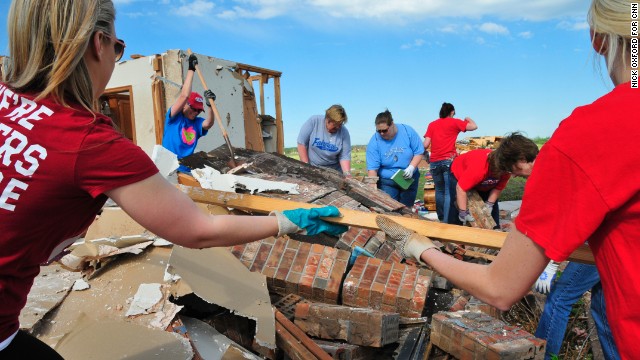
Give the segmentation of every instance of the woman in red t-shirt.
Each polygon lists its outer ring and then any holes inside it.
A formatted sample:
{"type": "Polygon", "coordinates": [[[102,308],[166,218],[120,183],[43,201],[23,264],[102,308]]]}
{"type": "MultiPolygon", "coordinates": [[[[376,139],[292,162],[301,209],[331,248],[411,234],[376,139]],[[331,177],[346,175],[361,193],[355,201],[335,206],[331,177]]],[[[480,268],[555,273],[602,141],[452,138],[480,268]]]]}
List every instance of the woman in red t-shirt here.
{"type": "Polygon", "coordinates": [[[311,235],[321,232],[336,234],[345,231],[346,227],[324,222],[319,217],[339,215],[338,208],[332,207],[276,211],[273,216],[216,216],[203,213],[190,198],[164,179],[146,154],[117,131],[109,118],[99,113],[97,98],[105,91],[116,63],[124,54],[125,42],[116,38],[114,5],[111,0],[53,1],[13,0],[8,15],[9,61],[0,90],[0,230],[0,359],[62,359],[55,351],[34,337],[19,329],[19,315],[26,302],[27,295],[41,264],[52,260],[86,230],[108,198],[112,199],[136,221],[151,232],[176,244],[193,248],[235,245],[304,230],[311,235]]]}

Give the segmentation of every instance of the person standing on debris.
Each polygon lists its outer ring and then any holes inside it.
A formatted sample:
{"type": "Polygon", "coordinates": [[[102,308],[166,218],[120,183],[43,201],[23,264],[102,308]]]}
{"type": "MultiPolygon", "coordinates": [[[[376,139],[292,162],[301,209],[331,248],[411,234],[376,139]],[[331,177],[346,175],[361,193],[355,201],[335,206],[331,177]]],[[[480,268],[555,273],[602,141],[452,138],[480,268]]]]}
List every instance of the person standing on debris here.
{"type": "Polygon", "coordinates": [[[209,215],[201,211],[190,198],[163,178],[151,160],[144,152],[115,129],[111,119],[101,114],[97,100],[106,88],[116,63],[123,55],[125,42],[117,38],[114,26],[115,10],[112,0],[59,0],[55,1],[13,0],[8,13],[9,61],[3,81],[0,85],[0,98],[12,100],[0,105],[0,229],[0,359],[63,359],[52,348],[24,331],[19,331],[19,315],[41,264],[56,260],[64,249],[85,232],[109,197],[142,226],[158,236],[185,247],[200,248],[247,243],[272,236],[304,231],[311,235],[323,232],[338,234],[347,228],[322,221],[319,217],[340,215],[336,207],[274,211],[272,216],[209,215]]]}
{"type": "Polygon", "coordinates": [[[457,213],[453,205],[456,201],[456,192],[455,185],[451,180],[451,164],[453,160],[458,154],[456,148],[456,140],[459,132],[473,131],[479,128],[471,118],[467,117],[463,120],[454,118],[455,114],[455,107],[451,104],[446,102],[442,104],[439,114],[440,118],[431,122],[425,132],[423,144],[427,155],[427,150],[431,145],[431,155],[429,156],[430,170],[434,183],[435,188],[436,210],[438,218],[441,222],[454,223],[457,217],[457,213]]]}
{"type": "Polygon", "coordinates": [[[574,305],[587,291],[591,291],[591,312],[596,328],[602,350],[606,359],[620,359],[607,319],[605,300],[597,268],[593,265],[569,262],[564,270],[556,281],[552,283],[559,265],[551,260],[535,284],[535,290],[543,294],[548,293],[540,319],[535,333],[536,337],[547,341],[545,352],[545,359],[550,360],[559,355],[565,335],[570,314],[574,305]]]}
{"type": "Polygon", "coordinates": [[[297,140],[297,147],[300,161],[316,166],[330,168],[338,171],[347,177],[351,177],[351,144],[350,135],[348,129],[344,126],[347,121],[347,115],[345,109],[340,105],[336,104],[327,109],[324,116],[320,115],[311,116],[301,127],[297,140]]]}
{"type": "Polygon", "coordinates": [[[378,188],[411,209],[416,199],[420,174],[416,169],[422,159],[424,148],[417,132],[410,126],[403,124],[395,124],[391,112],[387,111],[377,114],[375,121],[376,131],[369,141],[366,151],[366,160],[368,177],[378,177],[378,188]],[[398,171],[402,171],[402,178],[407,179],[414,179],[406,190],[399,186],[391,177],[398,171]]]}
{"type": "Polygon", "coordinates": [[[619,140],[640,138],[640,113],[637,106],[640,102],[640,90],[636,89],[631,69],[632,39],[629,32],[633,5],[629,0],[592,0],[589,12],[590,37],[594,50],[604,58],[614,89],[591,104],[576,108],[570,116],[562,121],[550,139],[542,148],[525,189],[520,211],[497,257],[488,265],[473,264],[457,260],[441,252],[430,250],[435,247],[428,238],[391,223],[389,218],[380,217],[379,222],[403,250],[404,255],[426,263],[443,276],[486,303],[506,311],[526,294],[551,259],[558,262],[566,260],[571,253],[587,241],[593,253],[606,300],[607,316],[621,359],[636,359],[640,329],[640,317],[636,306],[640,297],[640,274],[637,270],[637,255],[640,251],[640,183],[640,172],[637,142],[619,140]],[[617,140],[613,142],[592,142],[601,138],[617,140]],[[631,180],[621,182],[621,177],[631,180]]]}
{"type": "Polygon", "coordinates": [[[496,150],[486,149],[478,149],[467,152],[454,159],[451,166],[452,176],[451,181],[456,190],[456,200],[458,211],[458,218],[448,223],[459,224],[476,221],[468,210],[468,191],[475,190],[485,202],[485,210],[490,213],[496,224],[495,229],[500,229],[498,200],[501,193],[511,176],[528,177],[531,173],[535,159],[539,151],[538,146],[531,140],[516,132],[504,137],[496,150]]]}
{"type": "MultiPolygon", "coordinates": [[[[165,119],[163,140],[161,145],[174,153],[180,159],[192,155],[197,145],[199,139],[203,136],[207,135],[208,131],[214,124],[214,117],[209,100],[215,100],[215,94],[209,89],[205,90],[204,95],[204,99],[198,92],[192,92],[192,88],[193,78],[199,61],[194,53],[188,56],[188,69],[183,86],[179,95],[167,112],[165,119]],[[199,117],[198,115],[203,112],[205,102],[207,106],[206,118],[199,117]]],[[[184,165],[180,165],[178,171],[186,173],[190,173],[190,169],[184,165]]]]}

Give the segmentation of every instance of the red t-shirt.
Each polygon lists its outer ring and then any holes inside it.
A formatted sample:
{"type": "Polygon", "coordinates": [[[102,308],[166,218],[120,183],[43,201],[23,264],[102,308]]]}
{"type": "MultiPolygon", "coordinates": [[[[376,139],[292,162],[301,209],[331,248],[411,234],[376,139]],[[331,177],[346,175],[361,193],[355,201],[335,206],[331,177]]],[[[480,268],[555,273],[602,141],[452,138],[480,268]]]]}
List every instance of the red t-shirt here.
{"type": "Polygon", "coordinates": [[[433,162],[448,159],[455,157],[457,153],[455,145],[457,137],[460,132],[466,132],[466,127],[469,121],[453,118],[443,118],[432,121],[429,125],[424,136],[431,139],[431,148],[430,161],[433,162]]]}
{"type": "Polygon", "coordinates": [[[507,173],[498,177],[491,173],[489,169],[488,155],[491,153],[492,149],[479,149],[472,150],[455,158],[451,166],[451,170],[458,181],[458,183],[464,191],[469,191],[473,189],[480,191],[487,191],[494,189],[503,190],[508,182],[511,175],[507,173]]]}
{"type": "Polygon", "coordinates": [[[87,110],[65,108],[47,99],[34,102],[32,96],[16,94],[0,82],[0,342],[18,329],[18,316],[26,301],[27,295],[40,266],[61,250],[62,243],[83,233],[91,223],[107,199],[105,191],[143,180],[157,173],[157,168],[142,150],[115,130],[109,117],[98,114],[95,119],[87,110]]]}
{"type": "Polygon", "coordinates": [[[549,141],[542,147],[531,176],[527,182],[519,215],[515,221],[516,228],[546,250],[545,254],[555,261],[564,261],[572,251],[587,241],[593,251],[606,299],[607,317],[622,358],[637,358],[637,345],[640,338],[640,272],[637,265],[640,251],[640,153],[637,140],[640,136],[640,90],[634,89],[627,83],[618,86],[611,92],[589,105],[577,108],[571,115],[561,123],[549,141]]]}

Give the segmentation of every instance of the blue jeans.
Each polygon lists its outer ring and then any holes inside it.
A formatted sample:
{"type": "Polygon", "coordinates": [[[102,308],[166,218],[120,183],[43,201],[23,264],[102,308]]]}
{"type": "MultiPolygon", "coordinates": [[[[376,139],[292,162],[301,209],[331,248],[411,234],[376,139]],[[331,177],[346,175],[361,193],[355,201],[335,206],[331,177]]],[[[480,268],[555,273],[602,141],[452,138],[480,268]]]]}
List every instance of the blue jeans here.
{"type": "Polygon", "coordinates": [[[558,355],[562,345],[569,317],[573,304],[577,302],[587,290],[591,290],[591,311],[596,327],[601,346],[606,359],[620,359],[619,354],[606,318],[605,301],[596,266],[570,262],[557,281],[552,285],[551,290],[546,300],[543,313],[535,333],[536,337],[547,340],[545,359],[551,359],[552,354],[558,355]]]}
{"type": "Polygon", "coordinates": [[[438,218],[441,222],[445,222],[451,224],[455,224],[459,223],[457,210],[455,205],[456,201],[456,186],[457,182],[452,182],[453,176],[450,169],[452,160],[448,159],[430,163],[430,171],[434,182],[435,190],[436,210],[438,218]]]}
{"type": "Polygon", "coordinates": [[[420,176],[420,172],[416,169],[412,177],[414,181],[412,183],[407,190],[405,190],[398,186],[393,180],[389,179],[380,178],[378,183],[379,189],[383,191],[389,195],[394,199],[400,202],[406,206],[411,209],[415,203],[420,176]]]}

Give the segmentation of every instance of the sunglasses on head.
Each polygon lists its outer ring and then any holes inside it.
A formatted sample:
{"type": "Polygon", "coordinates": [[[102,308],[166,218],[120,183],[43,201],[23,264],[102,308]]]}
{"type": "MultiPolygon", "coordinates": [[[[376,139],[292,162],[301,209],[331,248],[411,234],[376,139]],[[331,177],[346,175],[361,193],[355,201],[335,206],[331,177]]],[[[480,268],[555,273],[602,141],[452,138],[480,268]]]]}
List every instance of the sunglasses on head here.
{"type": "Polygon", "coordinates": [[[105,36],[111,39],[114,39],[114,49],[116,57],[115,60],[116,62],[120,61],[123,56],[126,45],[124,41],[120,39],[118,39],[107,33],[104,33],[105,36]]]}

